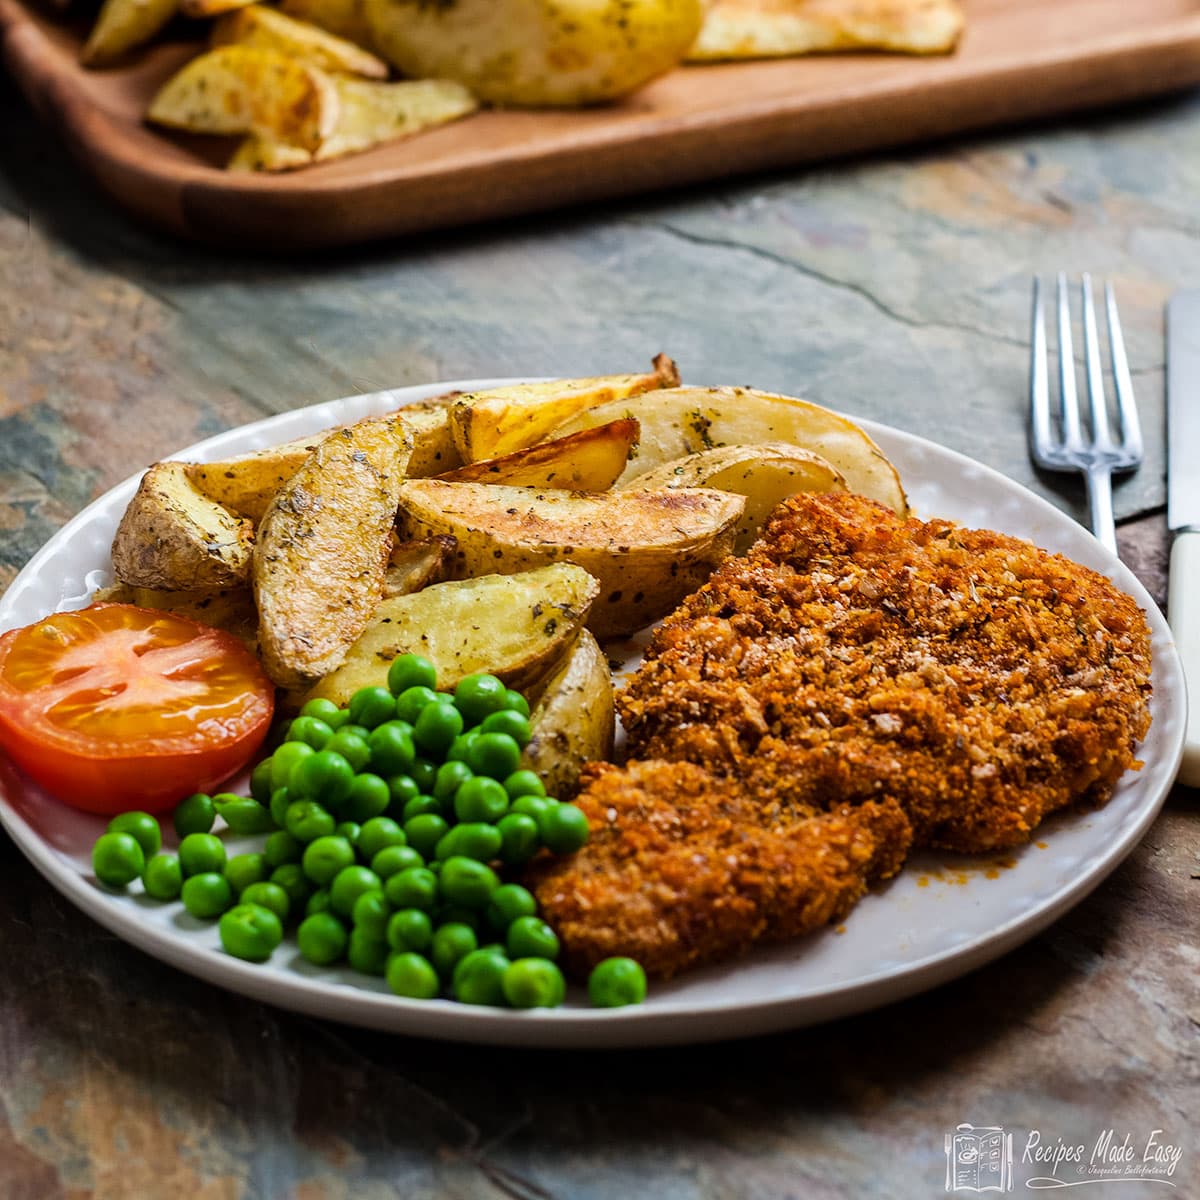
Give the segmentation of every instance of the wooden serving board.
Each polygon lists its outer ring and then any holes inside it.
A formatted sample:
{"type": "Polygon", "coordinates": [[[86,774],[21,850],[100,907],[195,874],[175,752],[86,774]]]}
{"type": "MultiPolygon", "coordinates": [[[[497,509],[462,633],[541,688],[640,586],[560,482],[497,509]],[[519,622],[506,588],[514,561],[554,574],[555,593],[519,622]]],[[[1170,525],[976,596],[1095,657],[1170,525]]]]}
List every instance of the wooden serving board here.
{"type": "Polygon", "coordinates": [[[143,125],[141,115],[158,85],[197,49],[199,43],[175,40],[135,53],[126,66],[90,73],[77,64],[83,29],[28,8],[23,0],[0,0],[0,50],[16,80],[107,193],[137,215],[185,236],[225,245],[285,249],[334,245],[473,222],[822,159],[1162,93],[1200,83],[1200,0],[966,0],[969,29],[957,54],[941,59],[856,55],[685,67],[616,105],[571,112],[490,112],[349,158],[278,176],[231,175],[220,169],[234,143],[162,132],[143,125]]]}

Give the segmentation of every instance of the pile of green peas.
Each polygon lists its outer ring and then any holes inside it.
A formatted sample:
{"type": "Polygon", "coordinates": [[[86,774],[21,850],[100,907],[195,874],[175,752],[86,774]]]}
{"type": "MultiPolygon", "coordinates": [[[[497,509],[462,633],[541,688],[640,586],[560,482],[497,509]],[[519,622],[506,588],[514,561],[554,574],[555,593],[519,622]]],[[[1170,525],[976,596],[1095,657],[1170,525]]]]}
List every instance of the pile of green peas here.
{"type": "MultiPolygon", "coordinates": [[[[114,818],[93,849],[93,870],[102,884],[121,889],[140,877],[147,896],[164,901],[179,899],[192,917],[217,920],[225,952],[248,961],[265,962],[283,940],[285,926],[293,922],[300,956],[319,967],[345,963],[360,972],[383,977],[396,995],[426,999],[446,995],[465,1003],[529,1008],[558,1006],[565,997],[558,936],[538,915],[535,897],[520,884],[503,881],[498,871],[521,866],[543,848],[557,855],[577,851],[588,839],[588,820],[579,808],[548,796],[537,773],[520,767],[521,753],[531,736],[526,698],[489,673],[467,676],[452,693],[436,691],[436,667],[421,655],[405,654],[391,662],[387,687],[362,688],[344,709],[325,699],[310,700],[290,723],[284,741],[252,771],[249,796],[195,794],[173,812],[179,853],[162,853],[161,827],[149,813],[126,813],[114,818]],[[211,832],[219,815],[236,835],[266,835],[260,851],[228,857],[223,841],[211,832]]],[[[597,965],[587,982],[590,998],[599,1007],[640,1003],[646,992],[644,971],[632,958],[611,958],[597,965]]]]}

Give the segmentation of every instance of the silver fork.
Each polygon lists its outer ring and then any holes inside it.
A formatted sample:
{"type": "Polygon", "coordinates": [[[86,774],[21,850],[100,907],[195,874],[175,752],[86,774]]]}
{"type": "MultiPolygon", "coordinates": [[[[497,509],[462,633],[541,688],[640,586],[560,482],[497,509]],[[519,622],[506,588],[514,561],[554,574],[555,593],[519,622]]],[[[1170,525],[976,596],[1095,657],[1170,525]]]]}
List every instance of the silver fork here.
{"type": "Polygon", "coordinates": [[[1034,278],[1030,388],[1030,436],[1034,462],[1045,470],[1082,472],[1086,481],[1092,532],[1101,543],[1115,553],[1116,542],[1111,483],[1112,473],[1134,471],[1143,460],[1143,442],[1113,286],[1104,284],[1112,372],[1117,399],[1118,433],[1114,440],[1105,395],[1091,277],[1084,273],[1081,282],[1084,346],[1089,411],[1088,432],[1083,429],[1079,412],[1067,280],[1061,272],[1057,278],[1057,318],[1060,389],[1059,418],[1056,424],[1051,415],[1048,354],[1041,280],[1034,278]]]}

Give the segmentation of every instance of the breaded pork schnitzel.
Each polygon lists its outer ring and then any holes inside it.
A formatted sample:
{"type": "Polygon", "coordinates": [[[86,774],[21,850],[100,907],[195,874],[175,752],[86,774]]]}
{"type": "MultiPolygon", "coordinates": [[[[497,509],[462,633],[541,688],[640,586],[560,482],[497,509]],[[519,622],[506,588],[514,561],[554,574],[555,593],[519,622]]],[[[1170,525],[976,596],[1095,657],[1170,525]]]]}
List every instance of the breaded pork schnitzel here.
{"type": "Polygon", "coordinates": [[[578,855],[541,866],[533,882],[546,917],[562,934],[569,963],[580,968],[617,952],[636,955],[650,974],[663,976],[746,949],[753,941],[789,938],[845,913],[871,882],[896,872],[910,843],[973,852],[1016,846],[1049,813],[1075,801],[1106,801],[1149,726],[1150,642],[1144,615],[1134,601],[1101,575],[1011,536],[904,518],[852,494],[802,494],[782,503],[746,558],[731,558],[657,630],[641,667],[618,703],[632,760],[623,768],[594,768],[578,801],[592,821],[593,838],[578,855]]]}

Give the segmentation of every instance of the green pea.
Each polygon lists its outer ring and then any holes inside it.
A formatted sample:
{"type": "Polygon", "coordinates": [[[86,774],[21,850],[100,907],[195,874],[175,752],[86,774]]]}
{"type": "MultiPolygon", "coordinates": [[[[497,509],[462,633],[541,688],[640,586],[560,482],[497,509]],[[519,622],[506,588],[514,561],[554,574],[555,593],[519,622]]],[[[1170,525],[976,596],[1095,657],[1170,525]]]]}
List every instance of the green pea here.
{"type": "Polygon", "coordinates": [[[396,698],[387,687],[365,687],[356,691],[350,700],[348,708],[350,721],[363,726],[368,729],[373,729],[394,717],[396,712],[396,698]]]}
{"type": "Polygon", "coordinates": [[[287,741],[305,743],[317,750],[323,749],[334,735],[334,729],[326,722],[314,716],[302,715],[295,718],[290,724],[287,735],[287,741]]]}
{"type": "Polygon", "coordinates": [[[561,1004],[565,995],[565,981],[559,968],[546,958],[529,957],[515,960],[506,968],[502,981],[504,995],[509,1004],[516,1008],[555,1007],[561,1004]]]}
{"type": "Polygon", "coordinates": [[[115,832],[102,834],[93,846],[92,859],[93,871],[99,881],[112,888],[123,888],[140,876],[145,867],[145,855],[139,842],[129,833],[115,832]]]}
{"type": "Polygon", "coordinates": [[[532,817],[540,825],[541,818],[555,805],[552,799],[543,795],[524,795],[513,800],[509,808],[510,813],[521,814],[532,817]]]}
{"type": "Polygon", "coordinates": [[[292,801],[291,795],[287,787],[282,787],[277,789],[272,793],[268,805],[271,817],[277,828],[281,830],[285,827],[287,810],[292,801]]]}
{"type": "Polygon", "coordinates": [[[270,786],[272,794],[278,789],[289,785],[292,772],[300,762],[316,753],[314,748],[302,742],[286,742],[277,747],[271,758],[270,786]]]}
{"type": "Polygon", "coordinates": [[[371,733],[367,741],[371,756],[369,764],[372,771],[379,775],[389,776],[407,772],[415,761],[416,755],[413,726],[404,721],[393,719],[379,725],[371,733]]]}
{"type": "Polygon", "coordinates": [[[309,843],[304,850],[301,862],[304,873],[314,884],[321,885],[329,884],[342,870],[354,864],[356,860],[355,849],[348,839],[332,835],[327,835],[316,839],[309,843]]]}
{"type": "Polygon", "coordinates": [[[319,966],[328,966],[336,962],[345,954],[348,942],[348,934],[342,923],[329,912],[318,912],[306,917],[298,927],[296,936],[299,952],[305,960],[319,966]]]}
{"type": "Polygon", "coordinates": [[[494,823],[509,810],[509,798],[503,786],[493,778],[477,775],[463,782],[453,796],[454,813],[460,822],[473,822],[494,823]]]}
{"type": "Polygon", "coordinates": [[[356,929],[361,929],[366,936],[379,941],[385,940],[388,923],[393,911],[381,889],[373,889],[358,896],[354,903],[351,914],[352,925],[356,929]]]}
{"type": "Polygon", "coordinates": [[[327,887],[318,889],[309,896],[305,906],[305,915],[309,916],[318,913],[331,912],[331,904],[330,893],[327,887]]]}
{"type": "Polygon", "coordinates": [[[463,762],[465,764],[470,746],[478,739],[481,731],[477,728],[472,728],[454,738],[444,756],[447,761],[463,762]]]}
{"type": "Polygon", "coordinates": [[[225,847],[221,839],[212,834],[200,833],[192,833],[184,837],[180,843],[178,851],[182,872],[185,877],[212,872],[222,872],[227,858],[225,847]]]}
{"type": "Polygon", "coordinates": [[[509,866],[519,866],[529,861],[541,846],[540,835],[536,821],[526,814],[509,812],[497,822],[496,827],[501,836],[501,845],[498,855],[502,862],[509,866]]]}
{"type": "Polygon", "coordinates": [[[479,1005],[503,1006],[506,1002],[503,987],[503,978],[511,961],[501,952],[486,947],[469,952],[455,966],[453,974],[453,992],[456,999],[463,1003],[479,1005]]]}
{"type": "Polygon", "coordinates": [[[510,736],[520,748],[526,747],[531,737],[530,723],[527,717],[511,709],[504,709],[488,715],[482,723],[481,729],[484,734],[504,734],[510,736]]]}
{"type": "Polygon", "coordinates": [[[211,798],[205,793],[196,793],[183,800],[175,809],[173,815],[173,823],[176,833],[181,839],[193,833],[208,833],[212,828],[216,815],[211,798]]]}
{"type": "Polygon", "coordinates": [[[291,834],[281,829],[269,835],[265,842],[263,854],[268,865],[273,869],[287,863],[300,862],[305,845],[291,834]]]}
{"type": "Polygon", "coordinates": [[[409,771],[409,775],[417,786],[419,794],[430,794],[436,780],[437,764],[419,756],[409,771]]]}
{"type": "Polygon", "coordinates": [[[543,844],[555,854],[567,854],[578,850],[587,842],[590,830],[587,818],[579,808],[571,804],[559,804],[550,808],[538,822],[543,844]]]}
{"type": "Polygon", "coordinates": [[[452,799],[460,786],[473,777],[473,773],[464,761],[451,760],[444,763],[439,767],[433,788],[432,794],[439,799],[452,799]]]}
{"type": "Polygon", "coordinates": [[[181,891],[181,897],[184,907],[189,914],[199,919],[211,919],[226,911],[233,903],[233,891],[228,881],[214,870],[192,875],[184,880],[181,891]]]}
{"type": "Polygon", "coordinates": [[[247,853],[234,856],[226,862],[223,873],[231,885],[235,894],[240,897],[248,886],[266,879],[269,873],[269,867],[264,854],[258,853],[247,853]]]}
{"type": "Polygon", "coordinates": [[[405,804],[419,795],[420,791],[410,774],[400,774],[388,779],[391,802],[389,806],[389,815],[394,815],[398,812],[402,812],[405,804]]]}
{"type": "Polygon", "coordinates": [[[310,800],[300,800],[289,804],[285,816],[285,830],[302,843],[309,843],[320,837],[332,835],[336,827],[336,822],[332,814],[316,801],[310,800]]]}
{"type": "Polygon", "coordinates": [[[513,883],[505,883],[496,888],[489,898],[486,913],[488,920],[495,929],[502,933],[518,918],[537,915],[537,903],[531,892],[523,886],[513,883]]]}
{"type": "Polygon", "coordinates": [[[242,903],[224,913],[219,921],[219,932],[221,943],[226,952],[240,959],[255,962],[265,962],[282,940],[283,932],[279,917],[271,910],[253,903],[242,903]]]}
{"type": "Polygon", "coordinates": [[[433,932],[432,924],[428,913],[416,908],[406,908],[392,913],[386,928],[386,939],[392,950],[401,952],[406,951],[424,951],[431,943],[433,932]]]}
{"type": "Polygon", "coordinates": [[[388,817],[376,816],[364,824],[358,838],[357,847],[363,857],[370,861],[381,850],[388,846],[397,845],[406,845],[407,840],[401,827],[397,822],[388,817]]]}
{"type": "Polygon", "coordinates": [[[142,874],[143,885],[147,894],[154,899],[162,901],[171,901],[179,898],[183,879],[182,872],[177,856],[170,854],[158,854],[147,861],[142,874]]]}
{"type": "Polygon", "coordinates": [[[544,784],[536,772],[527,768],[523,768],[514,772],[505,779],[503,785],[511,800],[515,800],[523,796],[545,796],[546,792],[544,784]]]}
{"type": "Polygon", "coordinates": [[[557,958],[560,947],[559,939],[551,927],[539,918],[531,915],[517,917],[508,927],[505,941],[510,957],[514,959],[535,957],[553,960],[557,958]]]}
{"type": "Polygon", "coordinates": [[[343,807],[342,812],[347,819],[362,823],[379,816],[386,811],[390,803],[390,790],[387,783],[381,776],[371,773],[363,773],[354,777],[343,807]]]}
{"type": "Polygon", "coordinates": [[[483,908],[499,885],[495,872],[483,862],[463,856],[453,856],[444,860],[440,878],[441,894],[450,902],[472,908],[483,908]]]}
{"type": "Polygon", "coordinates": [[[423,813],[406,820],[403,829],[409,844],[427,859],[431,857],[438,843],[448,830],[450,825],[441,817],[433,813],[423,813]]]}
{"type": "Polygon", "coordinates": [[[336,827],[334,831],[334,836],[341,837],[348,841],[357,848],[359,838],[361,834],[361,825],[353,821],[343,820],[336,827]]]}
{"type": "Polygon", "coordinates": [[[439,702],[439,694],[430,687],[422,685],[413,685],[398,693],[395,703],[395,717],[414,725],[421,711],[428,705],[439,702]]]}
{"type": "Polygon", "coordinates": [[[299,716],[316,718],[332,728],[336,728],[348,720],[349,714],[334,702],[326,698],[315,698],[306,702],[300,710],[299,716]]]}
{"type": "Polygon", "coordinates": [[[424,867],[424,858],[408,845],[390,845],[380,850],[370,859],[370,868],[385,882],[392,876],[410,867],[424,867]]]}
{"type": "MultiPolygon", "coordinates": [[[[269,881],[280,887],[288,895],[290,910],[298,910],[305,903],[314,889],[299,863],[288,863],[280,866],[273,871],[269,881]]],[[[261,885],[251,885],[256,887],[261,885]]]]}
{"type": "Polygon", "coordinates": [[[480,673],[464,677],[457,685],[454,694],[454,703],[467,720],[474,724],[478,724],[491,713],[504,707],[507,702],[507,688],[498,678],[489,674],[480,673]]]}
{"type": "Polygon", "coordinates": [[[436,929],[433,935],[430,951],[430,958],[440,977],[449,980],[457,963],[469,953],[478,947],[476,932],[464,923],[446,923],[436,929]]]}
{"type": "Polygon", "coordinates": [[[415,817],[427,814],[431,814],[441,817],[443,809],[443,802],[431,795],[419,795],[406,802],[402,814],[403,821],[406,823],[415,817]]]}
{"type": "Polygon", "coordinates": [[[340,916],[350,918],[355,902],[363,893],[383,887],[382,882],[368,867],[354,865],[344,867],[330,882],[331,904],[333,911],[340,916]]]}
{"type": "Polygon", "coordinates": [[[371,751],[368,739],[368,731],[359,731],[357,727],[346,726],[337,731],[325,748],[328,751],[339,754],[348,761],[355,772],[364,770],[370,762],[371,751]]]}
{"type": "Polygon", "coordinates": [[[345,757],[336,751],[322,750],[303,760],[293,771],[288,784],[289,791],[295,800],[315,800],[331,811],[336,811],[349,794],[355,779],[355,769],[345,757]]]}
{"type": "Polygon", "coordinates": [[[413,727],[413,741],[416,748],[424,755],[431,757],[441,757],[457,736],[463,731],[464,721],[462,713],[450,703],[427,704],[419,714],[413,727]]]}
{"type": "Polygon", "coordinates": [[[443,861],[451,857],[460,856],[486,863],[496,858],[502,845],[502,835],[495,826],[480,822],[465,822],[457,825],[440,840],[435,848],[436,857],[443,861]]]}
{"type": "Polygon", "coordinates": [[[514,711],[527,718],[530,716],[530,707],[524,695],[518,691],[511,689],[507,689],[505,699],[505,708],[514,711]]]}
{"type": "Polygon", "coordinates": [[[251,904],[266,908],[275,913],[281,922],[287,919],[293,907],[289,894],[279,883],[268,880],[261,880],[248,885],[240,896],[240,903],[251,904]]]}
{"type": "Polygon", "coordinates": [[[420,686],[432,690],[437,686],[437,670],[435,665],[427,658],[411,653],[405,653],[395,658],[390,665],[387,678],[388,688],[394,696],[398,697],[411,688],[420,686]]]}
{"type": "Polygon", "coordinates": [[[389,948],[385,940],[370,937],[361,929],[356,927],[351,930],[347,950],[347,961],[352,968],[365,974],[380,976],[385,974],[387,960],[389,956],[389,948]]]}
{"type": "Polygon", "coordinates": [[[521,756],[521,746],[508,732],[483,732],[467,749],[466,762],[477,775],[487,776],[494,780],[503,780],[517,769],[521,756]]]}
{"type": "Polygon", "coordinates": [[[272,794],[271,779],[271,758],[263,760],[254,767],[250,779],[250,792],[252,797],[263,804],[268,805],[272,794]]]}
{"type": "Polygon", "coordinates": [[[143,852],[144,857],[148,860],[158,853],[162,845],[161,829],[157,820],[150,814],[138,811],[131,811],[115,816],[108,824],[106,832],[116,832],[129,834],[137,841],[143,852]]]}
{"type": "Polygon", "coordinates": [[[250,835],[270,832],[276,829],[277,825],[269,809],[253,799],[232,794],[221,794],[213,797],[213,803],[217,813],[234,833],[240,835],[250,835]]]}
{"type": "Polygon", "coordinates": [[[617,1007],[642,1003],[647,993],[647,983],[644,970],[636,960],[626,957],[610,957],[597,964],[590,973],[587,986],[590,1000],[596,1007],[617,1007]]]}
{"type": "Polygon", "coordinates": [[[444,904],[438,908],[434,915],[433,921],[436,928],[448,924],[465,925],[478,935],[483,927],[483,921],[479,911],[460,904],[444,904]]]}
{"type": "Polygon", "coordinates": [[[397,908],[416,908],[429,912],[433,911],[438,899],[438,878],[425,867],[409,867],[389,877],[384,885],[385,896],[389,902],[397,908]]]}
{"type": "Polygon", "coordinates": [[[437,973],[428,960],[418,953],[402,952],[390,955],[386,961],[385,970],[386,980],[391,991],[398,996],[417,999],[433,999],[439,994],[440,984],[437,973]]]}

